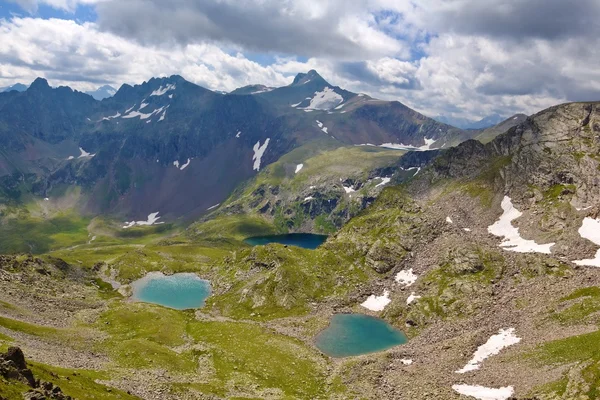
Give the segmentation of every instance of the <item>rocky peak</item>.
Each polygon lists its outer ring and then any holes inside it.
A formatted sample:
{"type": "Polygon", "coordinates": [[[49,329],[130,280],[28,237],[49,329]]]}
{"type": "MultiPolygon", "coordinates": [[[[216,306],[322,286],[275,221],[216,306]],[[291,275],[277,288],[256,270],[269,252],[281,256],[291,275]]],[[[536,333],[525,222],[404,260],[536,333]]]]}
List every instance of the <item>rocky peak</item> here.
{"type": "Polygon", "coordinates": [[[306,73],[301,73],[297,74],[291,86],[298,86],[306,84],[310,82],[315,82],[330,86],[328,82],[321,77],[316,70],[311,70],[306,73]]]}
{"type": "Polygon", "coordinates": [[[34,80],[30,86],[27,91],[30,92],[34,92],[47,91],[51,89],[46,79],[39,77],[34,80]]]}

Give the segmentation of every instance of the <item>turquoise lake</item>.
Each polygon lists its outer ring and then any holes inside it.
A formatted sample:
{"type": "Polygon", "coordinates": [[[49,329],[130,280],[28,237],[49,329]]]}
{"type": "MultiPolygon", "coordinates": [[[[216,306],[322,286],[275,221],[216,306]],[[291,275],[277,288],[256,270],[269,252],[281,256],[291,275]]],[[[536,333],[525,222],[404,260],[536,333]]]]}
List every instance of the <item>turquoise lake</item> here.
{"type": "Polygon", "coordinates": [[[190,273],[183,273],[166,276],[161,273],[149,273],[145,277],[134,282],[131,285],[133,289],[133,299],[138,301],[156,304],[175,309],[181,310],[199,308],[204,306],[206,298],[210,295],[211,290],[209,281],[200,279],[197,275],[190,273]]]}
{"type": "Polygon", "coordinates": [[[307,249],[315,249],[326,241],[327,235],[307,234],[300,233],[296,234],[276,235],[252,237],[245,239],[244,242],[252,246],[263,245],[274,243],[295,246],[307,249]]]}
{"type": "Polygon", "coordinates": [[[361,314],[337,314],[332,317],[329,327],[320,333],[316,338],[316,346],[324,353],[335,358],[354,356],[382,351],[407,342],[407,338],[402,332],[397,330],[381,319],[361,314]]]}

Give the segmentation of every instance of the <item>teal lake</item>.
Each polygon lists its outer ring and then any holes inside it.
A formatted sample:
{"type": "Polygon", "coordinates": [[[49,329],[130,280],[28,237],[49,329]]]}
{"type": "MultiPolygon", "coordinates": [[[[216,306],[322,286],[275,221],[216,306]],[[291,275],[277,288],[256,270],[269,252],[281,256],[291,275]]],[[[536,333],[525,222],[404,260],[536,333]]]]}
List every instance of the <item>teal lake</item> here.
{"type": "Polygon", "coordinates": [[[320,333],[316,338],[316,346],[324,353],[335,358],[354,356],[376,352],[388,349],[407,342],[407,338],[401,331],[397,330],[383,320],[373,317],[361,314],[337,314],[332,317],[329,327],[320,333]]]}
{"type": "Polygon", "coordinates": [[[263,245],[273,243],[277,243],[286,245],[295,246],[307,249],[315,249],[326,241],[327,235],[307,234],[298,233],[300,234],[273,235],[267,236],[251,237],[244,240],[244,242],[252,246],[263,245]]]}
{"type": "Polygon", "coordinates": [[[132,299],[139,301],[156,304],[179,310],[199,308],[204,306],[206,298],[210,295],[211,290],[209,281],[200,279],[197,275],[190,273],[183,273],[166,276],[160,273],[149,273],[144,277],[132,283],[133,293],[132,299]]]}

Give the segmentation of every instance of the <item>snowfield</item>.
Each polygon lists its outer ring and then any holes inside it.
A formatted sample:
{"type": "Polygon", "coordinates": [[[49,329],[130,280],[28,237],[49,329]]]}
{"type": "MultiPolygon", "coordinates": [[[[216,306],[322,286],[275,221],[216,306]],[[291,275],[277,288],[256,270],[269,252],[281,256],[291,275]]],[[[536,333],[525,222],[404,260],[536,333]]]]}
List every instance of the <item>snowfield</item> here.
{"type": "Polygon", "coordinates": [[[148,215],[148,217],[146,221],[136,221],[126,222],[124,226],[123,225],[123,229],[127,229],[136,226],[149,226],[157,224],[161,224],[164,222],[156,222],[162,217],[158,217],[159,212],[155,212],[148,215]]]}
{"type": "Polygon", "coordinates": [[[421,298],[423,296],[415,295],[415,292],[412,292],[410,296],[407,299],[407,300],[406,304],[409,305],[415,301],[421,298]]]}
{"type": "Polygon", "coordinates": [[[254,145],[253,149],[254,153],[253,158],[252,158],[254,162],[253,166],[253,170],[258,171],[260,171],[260,168],[262,157],[267,148],[270,141],[270,137],[269,139],[268,137],[262,146],[260,144],[260,140],[254,145]]]}
{"type": "MultiPolygon", "coordinates": [[[[314,96],[310,98],[310,102],[308,106],[302,109],[305,110],[325,110],[325,111],[333,109],[344,101],[343,97],[335,92],[333,88],[326,87],[320,92],[315,92],[314,96]]],[[[297,107],[303,102],[301,102],[291,107],[297,107]]]]}
{"type": "Polygon", "coordinates": [[[452,388],[458,393],[463,395],[472,397],[481,400],[506,400],[512,396],[514,392],[514,388],[511,386],[499,388],[499,389],[483,387],[484,386],[460,385],[453,385],[452,388]]]}
{"type": "Polygon", "coordinates": [[[400,284],[406,286],[404,287],[408,287],[414,284],[418,278],[418,276],[413,273],[413,269],[411,267],[410,269],[401,271],[396,274],[395,281],[400,284]]]}
{"type": "MultiPolygon", "coordinates": [[[[588,240],[592,241],[596,245],[600,246],[600,219],[594,219],[587,217],[583,220],[582,225],[578,231],[581,237],[588,240]]],[[[600,248],[596,254],[594,259],[586,259],[582,260],[574,261],[575,264],[582,266],[600,267],[600,248]]]]}
{"type": "Polygon", "coordinates": [[[378,296],[372,295],[367,298],[367,300],[362,303],[361,302],[361,306],[372,311],[383,311],[385,308],[391,301],[389,297],[389,291],[385,290],[383,296],[378,296]]]}
{"type": "Polygon", "coordinates": [[[497,355],[501,350],[512,345],[519,343],[522,340],[516,336],[514,328],[510,328],[506,329],[500,329],[499,333],[490,337],[487,342],[479,347],[474,354],[472,359],[461,369],[455,372],[462,374],[471,371],[479,369],[482,362],[489,357],[493,355],[497,355]]]}
{"type": "Polygon", "coordinates": [[[169,91],[177,89],[175,84],[169,84],[164,87],[161,84],[161,87],[150,94],[150,96],[161,96],[165,94],[169,91]]]}
{"type": "Polygon", "coordinates": [[[541,245],[532,240],[528,240],[524,239],[520,236],[519,229],[513,226],[511,222],[522,216],[522,213],[515,208],[510,197],[505,196],[501,204],[504,213],[496,223],[488,227],[488,232],[495,236],[504,238],[499,246],[508,251],[523,253],[528,253],[535,252],[545,254],[551,254],[551,249],[555,243],[545,244],[541,245]]]}

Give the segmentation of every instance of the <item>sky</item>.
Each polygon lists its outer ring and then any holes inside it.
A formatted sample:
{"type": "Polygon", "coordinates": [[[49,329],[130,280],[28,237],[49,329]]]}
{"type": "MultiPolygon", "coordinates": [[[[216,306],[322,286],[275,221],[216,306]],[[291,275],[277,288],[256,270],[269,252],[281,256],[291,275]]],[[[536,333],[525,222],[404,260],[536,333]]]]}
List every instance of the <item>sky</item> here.
{"type": "Polygon", "coordinates": [[[107,83],[117,88],[124,83],[137,84],[156,76],[180,75],[190,81],[213,90],[229,91],[247,84],[288,85],[297,73],[315,69],[331,84],[386,100],[397,100],[429,116],[444,116],[476,120],[494,114],[506,116],[521,112],[531,114],[553,105],[569,101],[600,100],[600,0],[177,0],[0,0],[0,88],[19,82],[28,84],[39,76],[46,78],[52,86],[66,85],[87,92],[107,83]]]}

